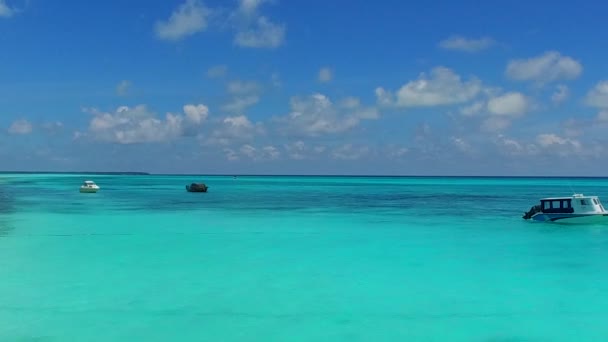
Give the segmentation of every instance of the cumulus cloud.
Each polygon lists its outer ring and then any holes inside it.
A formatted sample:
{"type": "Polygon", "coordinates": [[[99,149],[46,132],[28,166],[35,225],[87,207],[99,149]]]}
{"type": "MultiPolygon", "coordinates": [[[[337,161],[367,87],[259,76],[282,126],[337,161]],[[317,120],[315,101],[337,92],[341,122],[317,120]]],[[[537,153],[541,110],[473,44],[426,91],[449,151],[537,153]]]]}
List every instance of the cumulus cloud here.
{"type": "Polygon", "coordinates": [[[379,103],[386,105],[391,104],[400,107],[426,107],[448,105],[468,102],[478,95],[482,89],[481,82],[475,78],[465,82],[460,76],[449,69],[444,67],[438,67],[433,69],[429,75],[422,73],[417,80],[411,81],[402,86],[394,95],[390,92],[380,87],[376,89],[376,95],[379,103]]]}
{"type": "Polygon", "coordinates": [[[525,113],[529,106],[529,102],[526,97],[522,94],[518,92],[510,92],[503,95],[492,98],[488,101],[487,107],[489,112],[494,115],[503,116],[507,116],[516,117],[521,115],[525,113]]]}
{"type": "Polygon", "coordinates": [[[314,136],[336,133],[347,131],[353,128],[359,124],[361,120],[368,120],[377,119],[379,116],[378,110],[373,107],[363,107],[358,102],[354,103],[350,97],[348,104],[336,105],[326,96],[318,93],[305,98],[297,97],[291,98],[291,113],[286,116],[278,118],[277,121],[285,133],[300,134],[314,136]]]}
{"type": "Polygon", "coordinates": [[[279,149],[272,145],[268,145],[261,147],[256,147],[249,144],[244,144],[237,149],[231,148],[225,148],[224,151],[225,158],[231,161],[235,161],[240,159],[244,157],[254,161],[262,161],[275,160],[279,158],[281,154],[279,149]]]}
{"type": "Polygon", "coordinates": [[[542,147],[561,155],[565,155],[569,154],[573,152],[580,151],[582,147],[581,143],[575,139],[561,137],[555,134],[552,133],[548,134],[541,134],[537,135],[536,140],[538,144],[542,147]]]}
{"type": "Polygon", "coordinates": [[[467,153],[471,152],[472,148],[470,144],[462,138],[460,137],[451,137],[450,140],[451,144],[458,150],[463,153],[467,153]]]}
{"type": "Polygon", "coordinates": [[[5,0],[0,0],[0,18],[7,18],[12,16],[15,14],[15,10],[13,8],[9,7],[5,0]]]}
{"type": "Polygon", "coordinates": [[[555,91],[552,95],[551,99],[553,103],[558,104],[564,102],[569,96],[569,88],[565,85],[557,85],[555,91]]]}
{"type": "Polygon", "coordinates": [[[32,131],[32,125],[29,121],[24,119],[20,119],[13,122],[9,128],[8,127],[8,132],[11,134],[17,134],[21,135],[30,134],[32,131]]]}
{"type": "Polygon", "coordinates": [[[585,99],[585,103],[590,106],[600,108],[608,108],[608,81],[604,80],[597,83],[587,94],[585,99]]]}
{"type": "Polygon", "coordinates": [[[207,119],[208,115],[209,115],[209,111],[208,107],[202,104],[194,105],[188,104],[183,106],[183,110],[188,120],[189,121],[196,124],[200,124],[207,119]]]}
{"type": "Polygon", "coordinates": [[[234,38],[234,42],[237,46],[251,48],[275,48],[279,46],[284,42],[286,30],[285,24],[276,24],[266,17],[259,14],[259,7],[264,3],[269,1],[259,0],[240,0],[239,6],[233,14],[237,29],[236,34],[234,38]]]}
{"type": "Polygon", "coordinates": [[[331,155],[334,159],[347,160],[356,160],[362,158],[370,153],[370,148],[366,146],[354,146],[351,144],[345,144],[335,148],[331,151],[331,155]]]}
{"type": "Polygon", "coordinates": [[[522,116],[532,107],[531,102],[524,94],[517,92],[513,92],[501,93],[497,91],[485,91],[489,98],[485,100],[479,100],[460,108],[460,114],[465,117],[482,119],[480,127],[482,131],[491,132],[501,131],[510,127],[512,120],[522,116]]]}
{"type": "Polygon", "coordinates": [[[307,147],[304,141],[299,140],[295,142],[287,144],[284,145],[284,148],[290,158],[298,160],[306,159],[306,155],[307,147]]]}
{"type": "Polygon", "coordinates": [[[318,80],[319,82],[324,83],[330,82],[333,78],[333,74],[332,70],[328,67],[324,67],[320,69],[318,75],[318,80]]]}
{"type": "Polygon", "coordinates": [[[306,159],[313,158],[326,151],[327,147],[320,145],[314,145],[308,144],[301,140],[297,140],[297,141],[289,143],[284,144],[283,147],[288,157],[295,160],[301,160],[306,159]]]}
{"type": "Polygon", "coordinates": [[[262,91],[262,87],[256,82],[250,81],[233,81],[228,83],[227,92],[232,95],[231,100],[222,106],[222,110],[235,114],[242,114],[248,108],[259,102],[260,98],[260,92],[262,91]]]}
{"type": "Polygon", "coordinates": [[[244,115],[227,116],[217,124],[210,136],[206,141],[206,144],[227,146],[246,141],[251,141],[257,136],[263,135],[265,132],[264,127],[262,123],[253,123],[244,115]]]}
{"type": "Polygon", "coordinates": [[[116,87],[116,94],[119,96],[123,96],[123,97],[128,95],[131,86],[131,82],[127,80],[122,80],[116,87]]]}
{"type": "Polygon", "coordinates": [[[549,83],[560,80],[570,80],[578,78],[582,72],[583,68],[581,63],[568,56],[562,56],[558,51],[549,51],[539,56],[527,59],[517,59],[509,62],[506,69],[506,75],[513,80],[524,81],[533,81],[540,85],[549,83]]]}
{"type": "Polygon", "coordinates": [[[223,105],[221,109],[225,111],[239,114],[244,112],[248,108],[254,105],[259,102],[259,96],[255,95],[246,95],[248,96],[235,97],[229,102],[223,105]]]}
{"type": "Polygon", "coordinates": [[[177,8],[166,21],[158,21],[155,26],[156,34],[159,39],[171,41],[177,41],[189,36],[205,30],[208,25],[208,18],[211,12],[208,8],[204,6],[202,2],[198,0],[187,0],[177,8]]]}
{"type": "Polygon", "coordinates": [[[460,113],[465,116],[474,116],[485,110],[486,106],[486,104],[482,101],[477,101],[460,109],[460,113]]]}
{"type": "Polygon", "coordinates": [[[274,23],[264,17],[260,17],[247,29],[237,32],[234,42],[237,46],[252,48],[275,48],[279,46],[283,43],[286,29],[284,25],[274,23]]]}
{"type": "Polygon", "coordinates": [[[389,91],[381,87],[377,87],[375,90],[375,94],[377,99],[378,105],[383,106],[392,106],[394,103],[394,95],[389,91]]]}
{"type": "Polygon", "coordinates": [[[461,36],[456,35],[448,38],[444,40],[439,43],[439,47],[444,49],[468,52],[476,52],[492,47],[496,42],[492,38],[486,37],[476,38],[468,38],[461,36]]]}
{"type": "Polygon", "coordinates": [[[501,153],[511,156],[519,156],[534,155],[538,153],[539,151],[538,147],[532,143],[527,143],[521,142],[515,139],[499,134],[494,140],[495,145],[501,153]]]}
{"type": "Polygon", "coordinates": [[[93,109],[84,110],[94,116],[89,125],[89,131],[94,138],[101,141],[127,144],[153,142],[163,142],[172,140],[181,136],[191,135],[194,133],[193,129],[200,125],[208,116],[208,108],[204,105],[186,105],[183,107],[184,115],[178,114],[166,113],[164,120],[157,118],[155,114],[149,111],[145,105],[140,105],[133,107],[121,106],[113,112],[103,112],[93,109]]]}

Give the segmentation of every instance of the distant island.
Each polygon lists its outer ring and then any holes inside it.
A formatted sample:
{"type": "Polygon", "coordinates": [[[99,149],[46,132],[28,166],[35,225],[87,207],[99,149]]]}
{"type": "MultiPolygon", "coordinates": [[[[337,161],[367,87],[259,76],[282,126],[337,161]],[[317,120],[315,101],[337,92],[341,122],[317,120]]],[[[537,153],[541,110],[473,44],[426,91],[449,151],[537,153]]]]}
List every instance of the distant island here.
{"type": "Polygon", "coordinates": [[[0,171],[0,174],[76,174],[99,175],[151,175],[146,172],[94,172],[90,171],[76,172],[68,172],[46,171],[0,171]]]}

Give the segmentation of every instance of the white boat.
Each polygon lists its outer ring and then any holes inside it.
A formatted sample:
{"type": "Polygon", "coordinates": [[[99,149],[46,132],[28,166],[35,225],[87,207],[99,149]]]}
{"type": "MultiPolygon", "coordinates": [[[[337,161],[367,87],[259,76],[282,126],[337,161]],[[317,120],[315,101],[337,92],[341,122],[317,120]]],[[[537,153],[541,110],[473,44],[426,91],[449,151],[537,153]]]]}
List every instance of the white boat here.
{"type": "Polygon", "coordinates": [[[80,187],[80,192],[83,193],[95,193],[101,188],[92,181],[86,180],[80,187]]]}
{"type": "Polygon", "coordinates": [[[597,196],[586,196],[582,194],[576,194],[566,197],[544,198],[540,200],[540,204],[532,207],[523,217],[525,219],[531,219],[535,221],[567,223],[589,223],[608,222],[608,213],[603,206],[597,196]]]}

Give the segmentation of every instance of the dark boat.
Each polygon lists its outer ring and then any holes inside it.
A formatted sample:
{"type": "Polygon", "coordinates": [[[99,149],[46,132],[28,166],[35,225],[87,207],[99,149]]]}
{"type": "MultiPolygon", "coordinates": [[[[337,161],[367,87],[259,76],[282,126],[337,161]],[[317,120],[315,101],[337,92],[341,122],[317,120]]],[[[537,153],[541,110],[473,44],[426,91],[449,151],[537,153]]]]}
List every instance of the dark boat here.
{"type": "Polygon", "coordinates": [[[186,190],[189,192],[207,192],[208,188],[205,184],[201,183],[193,183],[189,185],[186,185],[186,190]]]}

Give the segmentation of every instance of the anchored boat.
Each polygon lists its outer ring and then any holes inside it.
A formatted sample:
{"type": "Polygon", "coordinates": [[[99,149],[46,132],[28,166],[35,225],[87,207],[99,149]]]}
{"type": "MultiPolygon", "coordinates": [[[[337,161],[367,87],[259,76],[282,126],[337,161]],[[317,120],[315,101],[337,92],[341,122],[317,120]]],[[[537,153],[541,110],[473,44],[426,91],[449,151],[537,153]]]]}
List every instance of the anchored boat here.
{"type": "Polygon", "coordinates": [[[576,194],[566,197],[545,198],[540,200],[540,204],[534,206],[522,216],[526,220],[530,219],[536,221],[568,223],[581,223],[608,222],[608,213],[603,206],[597,196],[586,196],[582,194],[576,194]]]}
{"type": "Polygon", "coordinates": [[[101,188],[92,181],[86,180],[80,187],[80,192],[83,193],[95,193],[101,188]]]}
{"type": "Polygon", "coordinates": [[[208,188],[208,186],[203,183],[193,183],[189,185],[186,185],[186,190],[189,192],[207,192],[208,188]]]}

